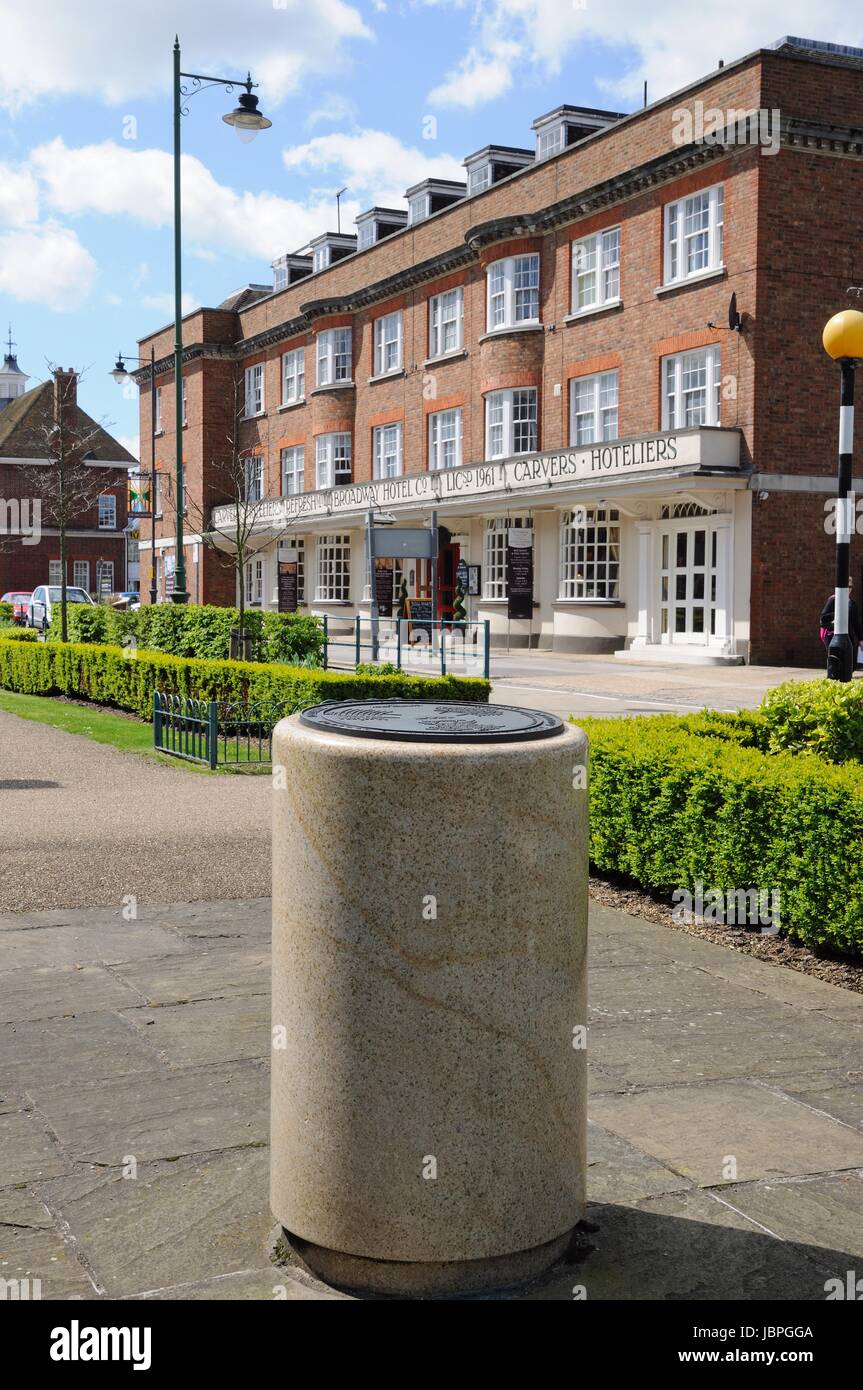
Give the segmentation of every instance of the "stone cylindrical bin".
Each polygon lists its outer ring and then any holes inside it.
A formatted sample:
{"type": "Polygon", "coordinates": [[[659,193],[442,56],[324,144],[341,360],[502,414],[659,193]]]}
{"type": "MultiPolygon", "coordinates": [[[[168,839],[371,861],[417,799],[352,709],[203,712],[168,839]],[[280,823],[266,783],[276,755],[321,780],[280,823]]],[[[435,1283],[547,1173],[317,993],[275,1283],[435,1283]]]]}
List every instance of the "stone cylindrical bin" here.
{"type": "Polygon", "coordinates": [[[491,1288],[534,1277],[563,1253],[584,1209],[586,1120],[587,741],[579,730],[548,715],[499,706],[399,701],[329,703],[280,722],[274,733],[272,1159],[271,1201],[275,1216],[309,1266],[329,1282],[366,1290],[425,1293],[491,1288]]]}

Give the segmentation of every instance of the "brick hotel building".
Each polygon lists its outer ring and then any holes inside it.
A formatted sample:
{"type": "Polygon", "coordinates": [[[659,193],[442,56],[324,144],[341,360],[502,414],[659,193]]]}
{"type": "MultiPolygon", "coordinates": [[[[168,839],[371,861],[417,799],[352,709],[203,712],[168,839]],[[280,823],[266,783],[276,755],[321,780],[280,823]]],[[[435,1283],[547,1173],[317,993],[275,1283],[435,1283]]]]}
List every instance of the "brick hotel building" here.
{"type": "MultiPolygon", "coordinates": [[[[222,482],[237,377],[245,394],[240,436],[250,497],[264,497],[247,578],[251,603],[276,608],[279,544],[300,552],[300,601],[309,612],[350,617],[370,611],[364,528],[370,505],[418,527],[439,513],[441,615],[449,615],[458,560],[479,567],[479,592],[469,598],[469,618],[490,619],[493,642],[645,659],[822,664],[817,618],[833,576],[835,539],[824,522],[837,468],[838,371],[821,348],[822,325],[863,281],[863,50],[786,38],[723,66],[689,87],[630,115],[562,105],[535,120],[532,148],[490,145],[465,159],[465,184],[432,179],[406,190],[407,210],[373,208],[357,219],[357,235],[326,233],[274,264],[274,286],[251,285],[215,309],[200,309],[184,319],[187,588],[198,602],[233,603],[234,577],[190,521],[228,504],[222,482]],[[529,528],[534,546],[534,618],[507,620],[505,542],[510,527],[529,528]],[[772,144],[758,142],[758,122],[739,123],[741,114],[762,112],[776,122],[772,144]],[[728,327],[733,294],[740,324],[728,327]],[[680,116],[693,114],[691,139],[680,116]]],[[[141,339],[142,356],[156,343],[158,379],[157,466],[170,476],[174,450],[172,331],[141,339]]],[[[160,593],[169,590],[174,561],[173,518],[165,508],[156,540],[160,593]]],[[[395,575],[415,596],[428,592],[428,561],[410,560],[395,575]]],[[[149,430],[150,394],[141,376],[141,433],[149,430]]],[[[141,541],[142,590],[150,559],[141,541]]]]}

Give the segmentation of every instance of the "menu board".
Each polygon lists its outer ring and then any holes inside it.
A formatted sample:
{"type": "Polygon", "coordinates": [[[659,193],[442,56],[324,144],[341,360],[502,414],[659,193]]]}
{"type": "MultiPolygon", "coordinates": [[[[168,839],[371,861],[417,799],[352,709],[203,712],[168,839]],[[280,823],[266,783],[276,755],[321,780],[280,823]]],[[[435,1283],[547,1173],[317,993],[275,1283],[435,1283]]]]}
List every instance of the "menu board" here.
{"type": "Polygon", "coordinates": [[[278,611],[288,613],[297,611],[298,605],[298,565],[296,561],[284,561],[280,560],[278,564],[278,611]]]}
{"type": "Polygon", "coordinates": [[[394,563],[392,559],[376,558],[375,579],[375,594],[379,616],[385,618],[391,618],[393,613],[394,563]]]}
{"type": "Polygon", "coordinates": [[[431,598],[409,598],[406,602],[408,625],[408,640],[413,643],[421,639],[420,634],[425,632],[428,642],[432,641],[433,621],[433,602],[431,598]]]}
{"type": "Polygon", "coordinates": [[[533,611],[533,556],[532,531],[527,528],[510,528],[507,533],[506,564],[508,615],[509,619],[531,619],[533,611]]]}

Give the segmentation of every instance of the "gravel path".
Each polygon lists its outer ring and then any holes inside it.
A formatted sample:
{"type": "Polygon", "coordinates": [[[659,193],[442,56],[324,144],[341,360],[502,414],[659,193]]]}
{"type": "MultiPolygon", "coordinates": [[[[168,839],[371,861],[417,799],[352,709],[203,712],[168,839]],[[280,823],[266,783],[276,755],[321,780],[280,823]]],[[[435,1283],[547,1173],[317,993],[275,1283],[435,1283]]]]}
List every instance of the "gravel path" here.
{"type": "Polygon", "coordinates": [[[118,904],[130,893],[143,902],[178,902],[268,895],[270,882],[270,780],[269,776],[216,777],[167,766],[0,711],[0,912],[118,904]]]}

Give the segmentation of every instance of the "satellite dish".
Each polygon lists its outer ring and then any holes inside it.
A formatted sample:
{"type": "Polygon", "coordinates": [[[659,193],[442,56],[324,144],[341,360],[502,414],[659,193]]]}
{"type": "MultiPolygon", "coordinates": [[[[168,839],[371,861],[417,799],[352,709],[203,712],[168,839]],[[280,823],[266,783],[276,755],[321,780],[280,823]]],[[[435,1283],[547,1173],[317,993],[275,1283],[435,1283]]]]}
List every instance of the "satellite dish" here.
{"type": "Polygon", "coordinates": [[[737,302],[736,291],[731,296],[729,304],[728,315],[728,325],[730,330],[739,332],[741,328],[741,316],[737,309],[737,302]]]}

